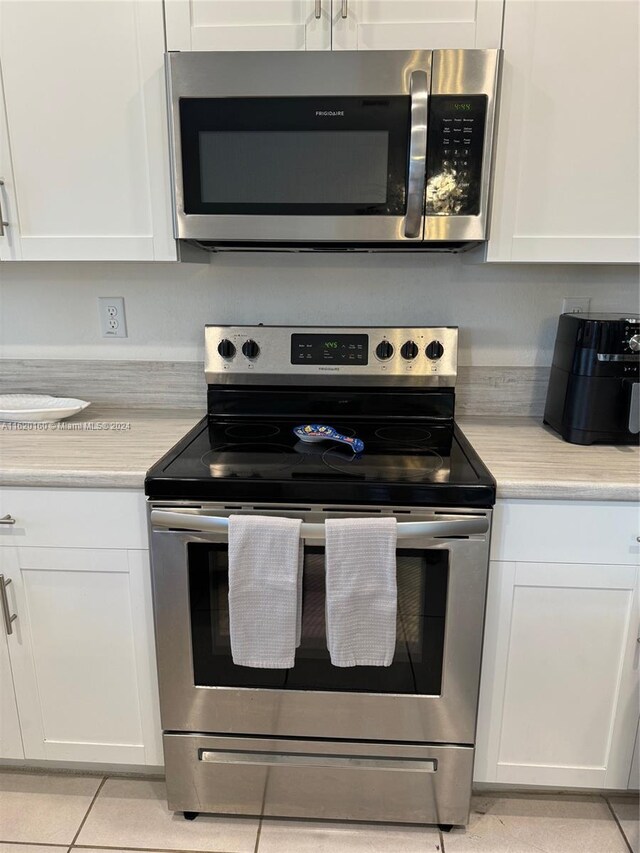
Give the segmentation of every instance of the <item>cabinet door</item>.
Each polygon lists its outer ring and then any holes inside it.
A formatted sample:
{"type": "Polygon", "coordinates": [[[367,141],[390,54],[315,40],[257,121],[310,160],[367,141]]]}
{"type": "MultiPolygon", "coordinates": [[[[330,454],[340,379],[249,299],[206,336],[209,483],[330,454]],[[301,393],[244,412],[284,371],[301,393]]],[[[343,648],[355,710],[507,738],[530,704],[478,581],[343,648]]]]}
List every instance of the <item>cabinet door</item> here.
{"type": "MultiPolygon", "coordinates": [[[[628,785],[628,789],[637,791],[640,787],[640,723],[639,723],[636,735],[635,744],[629,777],[628,785]]],[[[640,636],[638,641],[640,644],[640,636]]]]}
{"type": "MultiPolygon", "coordinates": [[[[0,613],[0,759],[24,759],[21,734],[15,697],[13,678],[7,642],[7,626],[4,617],[0,613]]],[[[0,583],[9,576],[9,561],[13,559],[15,565],[15,550],[8,548],[0,548],[0,583]]],[[[11,628],[13,630],[13,622],[11,628]]]]}
{"type": "Polygon", "coordinates": [[[479,719],[475,780],[481,782],[622,789],[627,787],[638,716],[638,595],[636,566],[491,562],[479,719]]]}
{"type": "Polygon", "coordinates": [[[137,765],[162,763],[154,654],[148,557],[144,551],[17,547],[17,565],[12,569],[10,595],[17,618],[14,632],[8,639],[26,758],[65,761],[102,762],[137,765]]]}
{"type": "Polygon", "coordinates": [[[610,262],[640,262],[638,116],[638,3],[621,0],[505,0],[504,61],[490,241],[487,256],[489,261],[610,262]]]}
{"type": "Polygon", "coordinates": [[[333,31],[333,49],[352,50],[374,49],[385,50],[399,50],[453,48],[500,48],[501,38],[503,0],[394,0],[332,0],[333,31]]]}
{"type": "Polygon", "coordinates": [[[22,255],[23,260],[176,260],[176,249],[172,234],[167,131],[163,68],[164,36],[161,0],[96,0],[92,2],[0,0],[0,52],[22,255]]]}
{"type": "Polygon", "coordinates": [[[2,81],[2,68],[0,63],[0,223],[0,260],[20,260],[20,246],[13,176],[13,171],[6,118],[6,114],[4,98],[4,89],[2,81]]]}
{"type": "Polygon", "coordinates": [[[167,50],[255,51],[260,50],[325,50],[331,48],[331,0],[165,0],[167,50]]]}

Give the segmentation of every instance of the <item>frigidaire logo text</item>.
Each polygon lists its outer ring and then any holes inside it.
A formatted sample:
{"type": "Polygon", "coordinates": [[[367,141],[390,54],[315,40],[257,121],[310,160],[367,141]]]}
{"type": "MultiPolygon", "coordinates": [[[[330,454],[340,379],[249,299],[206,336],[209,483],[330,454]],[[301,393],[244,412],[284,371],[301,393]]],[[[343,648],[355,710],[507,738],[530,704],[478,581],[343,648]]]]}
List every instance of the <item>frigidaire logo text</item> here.
{"type": "Polygon", "coordinates": [[[327,116],[331,117],[338,116],[345,116],[344,110],[316,110],[315,115],[318,116],[327,116]]]}

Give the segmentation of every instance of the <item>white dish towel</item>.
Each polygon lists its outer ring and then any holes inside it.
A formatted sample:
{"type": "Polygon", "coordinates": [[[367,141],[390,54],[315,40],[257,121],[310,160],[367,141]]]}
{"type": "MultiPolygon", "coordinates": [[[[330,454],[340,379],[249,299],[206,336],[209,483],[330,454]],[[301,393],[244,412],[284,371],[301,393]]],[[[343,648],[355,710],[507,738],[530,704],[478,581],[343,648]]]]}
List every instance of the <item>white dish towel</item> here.
{"type": "Polygon", "coordinates": [[[396,575],[396,555],[397,527],[395,518],[329,519],[325,522],[326,542],[326,612],[328,647],[333,665],[340,667],[363,666],[388,666],[392,663],[396,641],[397,588],[396,575]]]}
{"type": "Polygon", "coordinates": [[[231,652],[234,664],[253,668],[290,668],[294,666],[295,650],[300,643],[302,604],[302,571],[303,549],[300,537],[300,519],[251,515],[232,515],[229,519],[229,609],[231,652]]]}

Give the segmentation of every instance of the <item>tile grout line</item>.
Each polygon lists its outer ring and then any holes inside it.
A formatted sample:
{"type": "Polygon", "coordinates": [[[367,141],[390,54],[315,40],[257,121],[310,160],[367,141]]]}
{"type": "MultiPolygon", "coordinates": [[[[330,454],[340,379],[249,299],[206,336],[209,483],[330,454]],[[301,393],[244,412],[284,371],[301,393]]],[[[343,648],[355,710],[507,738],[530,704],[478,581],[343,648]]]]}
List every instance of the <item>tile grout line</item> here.
{"type": "Polygon", "coordinates": [[[438,832],[440,844],[440,853],[446,853],[444,839],[442,830],[438,828],[438,832]]]}
{"type": "MultiPolygon", "coordinates": [[[[115,846],[93,845],[73,845],[72,849],[75,851],[96,850],[113,851],[119,851],[119,853],[148,853],[204,853],[205,851],[193,849],[171,848],[148,848],[115,846]]],[[[234,853],[233,851],[215,850],[211,850],[205,853],[234,853]]]]}
{"type": "Polygon", "coordinates": [[[260,841],[261,831],[263,823],[263,815],[261,815],[259,821],[254,849],[253,853],[258,853],[260,841]]]}
{"type": "Polygon", "coordinates": [[[69,848],[70,844],[56,844],[52,841],[7,841],[0,838],[0,844],[19,844],[25,847],[65,847],[69,848]]]}
{"type": "Polygon", "coordinates": [[[108,776],[103,776],[101,781],[81,822],[79,827],[74,836],[69,847],[69,852],[74,845],[83,828],[96,800],[107,780],[108,776]]]}
{"type": "Polygon", "coordinates": [[[260,814],[257,832],[255,845],[253,853],[258,853],[262,829],[265,817],[264,812],[266,801],[269,778],[269,771],[267,771],[262,797],[260,814]]]}
{"type": "Polygon", "coordinates": [[[611,814],[630,853],[634,853],[634,852],[626,835],[623,830],[618,818],[607,796],[601,795],[605,801],[611,814]]]}

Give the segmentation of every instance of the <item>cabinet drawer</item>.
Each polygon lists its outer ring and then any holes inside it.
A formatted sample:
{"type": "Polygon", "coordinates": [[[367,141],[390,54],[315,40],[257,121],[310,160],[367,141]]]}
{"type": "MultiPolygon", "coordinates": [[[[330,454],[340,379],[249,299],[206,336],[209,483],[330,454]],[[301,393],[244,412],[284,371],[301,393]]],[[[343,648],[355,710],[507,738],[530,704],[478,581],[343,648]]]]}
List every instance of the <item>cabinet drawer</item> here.
{"type": "Polygon", "coordinates": [[[498,501],[494,512],[492,530],[491,559],[497,561],[575,563],[637,565],[640,553],[640,510],[637,503],[601,502],[518,501],[498,501]]]}
{"type": "Polygon", "coordinates": [[[10,514],[16,521],[13,525],[0,525],[0,545],[48,547],[148,549],[148,542],[144,495],[140,492],[120,490],[52,489],[36,489],[4,488],[0,494],[0,517],[10,514]]]}

